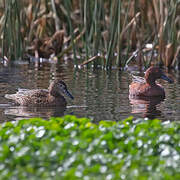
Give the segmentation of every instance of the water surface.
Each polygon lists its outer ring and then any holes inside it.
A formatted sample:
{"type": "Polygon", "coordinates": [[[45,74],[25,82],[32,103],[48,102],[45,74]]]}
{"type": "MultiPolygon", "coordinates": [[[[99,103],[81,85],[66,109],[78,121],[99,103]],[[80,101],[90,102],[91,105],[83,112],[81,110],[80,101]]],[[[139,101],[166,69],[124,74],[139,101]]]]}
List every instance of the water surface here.
{"type": "Polygon", "coordinates": [[[162,120],[179,120],[180,114],[180,110],[179,106],[180,102],[180,73],[173,71],[168,75],[174,79],[175,83],[173,84],[169,84],[163,81],[158,81],[164,86],[166,93],[166,97],[164,100],[154,99],[149,101],[129,99],[129,91],[128,87],[131,82],[131,73],[138,74],[138,71],[132,72],[127,71],[121,72],[117,70],[113,70],[110,72],[100,69],[96,70],[83,68],[81,69],[75,68],[71,61],[65,61],[59,64],[53,63],[48,63],[48,62],[39,64],[19,62],[16,62],[5,67],[1,64],[0,71],[0,120],[1,122],[33,117],[39,117],[48,118],[52,116],[60,116],[68,114],[72,114],[81,117],[87,117],[93,119],[94,121],[107,120],[113,120],[117,121],[128,117],[132,115],[135,117],[141,117],[158,118],[162,120]],[[53,79],[63,79],[68,86],[69,91],[72,93],[75,99],[73,101],[67,98],[68,105],[66,109],[58,108],[42,108],[32,107],[30,108],[26,107],[14,106],[10,100],[4,98],[5,94],[15,93],[18,88],[34,89],[39,88],[47,88],[53,79]]]}

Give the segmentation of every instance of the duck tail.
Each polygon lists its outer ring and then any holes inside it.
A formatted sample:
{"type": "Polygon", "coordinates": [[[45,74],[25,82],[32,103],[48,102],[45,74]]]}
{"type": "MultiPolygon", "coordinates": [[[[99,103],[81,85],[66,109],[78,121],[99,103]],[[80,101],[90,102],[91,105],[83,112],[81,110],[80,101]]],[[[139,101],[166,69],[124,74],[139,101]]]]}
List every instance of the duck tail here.
{"type": "Polygon", "coordinates": [[[14,99],[14,94],[5,94],[5,98],[10,99],[14,99]]]}

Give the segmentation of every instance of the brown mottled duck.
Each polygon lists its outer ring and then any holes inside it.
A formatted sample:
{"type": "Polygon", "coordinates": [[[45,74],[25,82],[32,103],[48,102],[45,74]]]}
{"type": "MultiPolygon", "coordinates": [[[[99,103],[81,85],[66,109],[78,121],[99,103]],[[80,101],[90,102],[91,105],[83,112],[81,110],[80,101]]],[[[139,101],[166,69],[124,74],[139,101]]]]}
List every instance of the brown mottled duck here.
{"type": "Polygon", "coordinates": [[[67,89],[67,87],[65,83],[61,80],[55,80],[50,84],[48,89],[36,89],[32,90],[24,89],[19,89],[17,93],[15,94],[7,94],[4,96],[8,99],[14,100],[16,104],[23,106],[66,106],[67,104],[67,103],[63,95],[61,94],[64,94],[71,98],[72,99],[74,99],[70,92],[67,89]]]}

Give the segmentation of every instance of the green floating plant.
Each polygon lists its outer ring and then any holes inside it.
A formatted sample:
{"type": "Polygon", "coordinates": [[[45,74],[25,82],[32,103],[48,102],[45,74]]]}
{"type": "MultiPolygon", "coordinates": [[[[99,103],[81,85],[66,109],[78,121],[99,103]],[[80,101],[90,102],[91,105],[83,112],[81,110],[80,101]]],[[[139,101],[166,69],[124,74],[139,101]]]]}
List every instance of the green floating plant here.
{"type": "Polygon", "coordinates": [[[77,117],[69,115],[61,118],[51,118],[49,121],[38,118],[3,123],[0,127],[0,179],[89,179],[176,179],[180,179],[180,124],[177,122],[161,122],[160,120],[134,119],[132,117],[118,122],[110,121],[102,121],[97,124],[93,123],[90,119],[77,117]]]}

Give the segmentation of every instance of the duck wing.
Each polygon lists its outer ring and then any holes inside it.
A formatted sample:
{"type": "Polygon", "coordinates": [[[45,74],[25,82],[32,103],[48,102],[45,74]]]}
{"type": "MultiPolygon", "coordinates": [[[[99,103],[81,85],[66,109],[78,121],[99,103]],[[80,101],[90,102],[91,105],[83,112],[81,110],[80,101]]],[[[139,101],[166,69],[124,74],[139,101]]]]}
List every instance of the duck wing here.
{"type": "Polygon", "coordinates": [[[33,90],[23,89],[18,89],[17,93],[15,94],[7,94],[4,96],[8,99],[14,100],[17,104],[24,105],[35,105],[41,103],[42,100],[46,101],[48,93],[49,93],[48,90],[44,89],[37,89],[33,90]]]}
{"type": "Polygon", "coordinates": [[[138,83],[145,83],[146,82],[144,78],[139,76],[132,75],[132,81],[138,83]]]}

